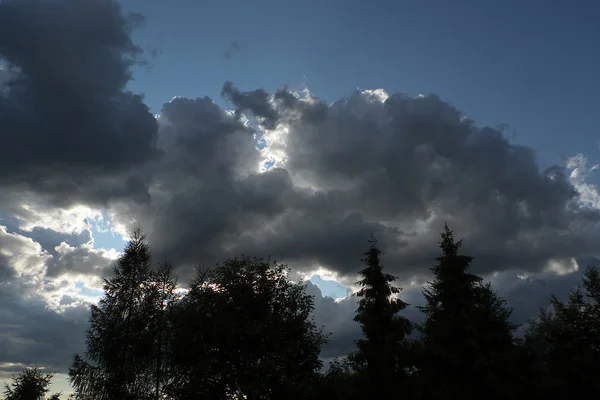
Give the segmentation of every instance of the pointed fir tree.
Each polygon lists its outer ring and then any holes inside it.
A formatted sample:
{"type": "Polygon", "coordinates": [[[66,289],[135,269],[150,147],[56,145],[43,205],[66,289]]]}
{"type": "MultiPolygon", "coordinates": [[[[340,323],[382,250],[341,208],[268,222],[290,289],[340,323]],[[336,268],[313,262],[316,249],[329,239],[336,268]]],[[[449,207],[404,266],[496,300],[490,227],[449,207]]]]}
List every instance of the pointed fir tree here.
{"type": "Polygon", "coordinates": [[[377,246],[377,239],[372,235],[370,241],[370,247],[362,261],[368,266],[359,272],[363,279],[356,283],[362,287],[355,295],[360,298],[356,316],[354,320],[360,324],[365,338],[356,341],[358,349],[350,357],[356,369],[364,373],[367,384],[366,389],[372,398],[385,399],[391,396],[392,392],[391,385],[397,383],[398,378],[404,377],[405,360],[403,358],[403,351],[405,347],[405,337],[411,333],[412,325],[408,319],[398,314],[406,308],[407,304],[397,297],[401,290],[391,284],[397,278],[384,272],[380,261],[381,251],[377,246]]]}
{"type": "Polygon", "coordinates": [[[481,277],[467,272],[472,261],[472,257],[458,253],[463,241],[455,241],[451,230],[445,225],[440,246],[443,255],[435,259],[439,262],[432,270],[435,278],[424,291],[425,305],[418,307],[425,315],[425,322],[417,327],[421,334],[423,354],[419,367],[425,386],[425,397],[433,399],[442,398],[462,399],[479,398],[512,398],[510,382],[508,366],[512,352],[513,338],[512,333],[516,327],[508,321],[512,312],[503,299],[499,298],[489,284],[483,284],[481,277]]]}
{"type": "Polygon", "coordinates": [[[147,399],[154,398],[155,368],[155,356],[153,350],[156,338],[152,325],[152,316],[149,312],[146,298],[153,283],[150,249],[141,230],[137,227],[133,232],[132,237],[113,270],[113,276],[104,280],[104,296],[97,305],[91,306],[90,325],[86,341],[86,359],[76,354],[69,372],[69,379],[79,397],[88,397],[101,400],[147,399]]]}
{"type": "MultiPolygon", "coordinates": [[[[27,367],[17,375],[13,377],[11,384],[5,384],[5,391],[4,389],[5,400],[39,400],[44,398],[49,391],[49,386],[54,374],[49,373],[43,373],[41,368],[37,365],[33,367],[27,367]]],[[[57,393],[52,395],[51,398],[56,398],[61,394],[57,393]]]]}

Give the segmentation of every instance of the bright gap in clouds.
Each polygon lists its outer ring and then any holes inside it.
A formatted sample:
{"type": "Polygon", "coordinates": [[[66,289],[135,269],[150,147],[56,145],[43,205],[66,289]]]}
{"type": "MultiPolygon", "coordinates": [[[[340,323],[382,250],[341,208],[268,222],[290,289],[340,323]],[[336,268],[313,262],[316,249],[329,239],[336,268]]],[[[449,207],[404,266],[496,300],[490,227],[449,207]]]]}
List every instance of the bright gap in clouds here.
{"type": "Polygon", "coordinates": [[[98,298],[103,296],[104,292],[100,290],[96,290],[86,287],[84,282],[78,281],[75,283],[75,287],[81,295],[92,298],[98,298]]]}
{"type": "Polygon", "coordinates": [[[327,280],[322,278],[318,275],[314,275],[309,279],[312,283],[318,286],[322,293],[322,295],[336,299],[344,298],[348,296],[350,289],[340,285],[339,283],[333,280],[327,280]]]}
{"type": "Polygon", "coordinates": [[[89,225],[94,244],[94,248],[98,249],[100,248],[109,250],[113,249],[121,253],[128,242],[118,233],[112,229],[112,222],[110,217],[103,216],[102,218],[88,218],[89,225]]]}

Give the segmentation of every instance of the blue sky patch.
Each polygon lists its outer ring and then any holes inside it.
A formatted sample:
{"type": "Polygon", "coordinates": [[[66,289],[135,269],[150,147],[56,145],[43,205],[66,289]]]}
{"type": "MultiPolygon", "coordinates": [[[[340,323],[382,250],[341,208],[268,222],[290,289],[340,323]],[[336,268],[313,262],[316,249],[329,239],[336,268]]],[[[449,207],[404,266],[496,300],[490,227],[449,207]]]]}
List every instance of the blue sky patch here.
{"type": "Polygon", "coordinates": [[[323,296],[333,297],[334,299],[347,297],[350,291],[349,289],[341,285],[337,282],[333,280],[327,280],[323,279],[318,275],[313,275],[310,279],[311,282],[318,286],[321,291],[323,296]]]}
{"type": "Polygon", "coordinates": [[[88,221],[94,242],[94,248],[113,249],[119,251],[123,250],[127,242],[126,240],[112,230],[112,222],[110,218],[105,216],[103,219],[88,219],[88,221]]]}

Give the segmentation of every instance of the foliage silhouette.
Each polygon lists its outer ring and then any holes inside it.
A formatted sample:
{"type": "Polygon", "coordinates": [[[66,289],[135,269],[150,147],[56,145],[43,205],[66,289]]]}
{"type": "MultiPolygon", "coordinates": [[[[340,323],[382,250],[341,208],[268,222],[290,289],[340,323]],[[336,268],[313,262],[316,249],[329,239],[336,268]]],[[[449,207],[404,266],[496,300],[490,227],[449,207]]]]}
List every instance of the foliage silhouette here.
{"type": "Polygon", "coordinates": [[[442,255],[435,259],[439,262],[432,270],[435,278],[423,292],[426,304],[418,308],[425,314],[425,322],[417,328],[421,334],[423,352],[418,367],[420,380],[427,383],[422,389],[424,398],[439,399],[471,399],[480,398],[483,392],[488,399],[514,398],[513,388],[509,378],[510,358],[514,353],[512,332],[517,328],[508,321],[513,310],[506,307],[505,301],[497,296],[489,284],[482,284],[482,278],[467,272],[473,258],[458,253],[463,241],[455,241],[451,230],[445,225],[440,244],[442,255]]]}
{"type": "Polygon", "coordinates": [[[566,303],[561,301],[555,296],[551,296],[552,314],[542,310],[537,321],[532,324],[525,336],[525,344],[530,352],[537,359],[536,370],[540,387],[538,391],[548,398],[564,398],[564,396],[600,396],[600,382],[597,377],[597,373],[600,369],[600,274],[596,266],[589,266],[584,273],[581,286],[570,292],[566,303]]]}
{"type": "Polygon", "coordinates": [[[87,335],[87,362],[79,355],[75,355],[69,374],[70,383],[80,395],[99,400],[152,399],[155,394],[155,356],[154,352],[156,337],[154,329],[153,313],[149,306],[155,304],[153,294],[153,272],[151,268],[151,253],[144,235],[138,227],[133,232],[132,237],[114,268],[113,276],[104,280],[104,296],[97,305],[91,305],[90,326],[87,335]]]}
{"type": "Polygon", "coordinates": [[[389,274],[384,273],[380,260],[382,252],[377,246],[377,239],[372,235],[370,241],[370,247],[362,261],[368,266],[358,273],[363,278],[356,283],[362,287],[355,295],[360,298],[356,316],[354,320],[360,324],[365,338],[357,340],[357,351],[350,355],[350,359],[353,363],[355,369],[365,377],[367,393],[374,398],[386,399],[396,393],[391,384],[396,385],[405,375],[404,371],[407,366],[404,355],[406,347],[405,338],[412,332],[412,325],[408,319],[398,314],[407,307],[407,303],[396,297],[401,290],[391,284],[397,278],[389,274]]]}
{"type": "Polygon", "coordinates": [[[317,390],[317,399],[330,400],[346,400],[361,399],[365,397],[361,396],[365,390],[361,385],[362,383],[359,375],[354,369],[353,363],[346,357],[344,358],[336,358],[330,364],[328,370],[324,372],[320,380],[317,390]]]}
{"type": "Polygon", "coordinates": [[[200,271],[189,292],[179,304],[175,313],[173,346],[171,355],[172,365],[176,377],[172,383],[169,394],[176,399],[192,399],[201,398],[224,399],[234,395],[243,396],[248,399],[293,399],[310,398],[322,364],[319,358],[320,347],[325,341],[325,334],[315,326],[310,317],[313,309],[313,298],[305,293],[305,286],[301,283],[292,283],[287,276],[288,270],[284,265],[257,258],[242,257],[228,260],[212,269],[200,271]]]}
{"type": "MultiPolygon", "coordinates": [[[[48,392],[50,383],[54,375],[51,373],[43,373],[40,367],[36,364],[35,366],[25,368],[18,374],[14,376],[10,385],[6,384],[4,392],[5,400],[36,400],[43,399],[48,392]]],[[[55,400],[60,396],[60,393],[56,393],[51,396],[50,399],[55,400]]]]}
{"type": "MultiPolygon", "coordinates": [[[[600,271],[591,265],[585,272],[581,286],[570,292],[566,303],[551,295],[550,310],[542,310],[536,320],[531,321],[522,338],[514,337],[516,326],[510,322],[512,310],[482,278],[469,272],[472,257],[460,253],[462,241],[457,241],[446,224],[439,244],[442,252],[432,270],[434,277],[423,290],[425,304],[417,308],[424,314],[424,322],[417,326],[418,339],[409,339],[413,324],[400,314],[409,306],[398,298],[400,289],[392,285],[396,278],[382,271],[381,252],[373,235],[363,261],[367,266],[359,271],[358,307],[354,320],[361,326],[364,337],[356,341],[356,350],[344,358],[335,359],[324,372],[319,354],[327,336],[312,320],[314,301],[302,282],[292,282],[287,266],[259,258],[232,258],[212,268],[201,268],[187,291],[180,289],[172,265],[166,261],[153,268],[151,252],[141,229],[135,229],[111,276],[104,280],[104,297],[91,308],[85,356],[75,355],[68,375],[75,392],[71,400],[101,400],[284,399],[423,399],[561,399],[567,396],[600,396],[600,381],[596,378],[600,367],[600,271]]],[[[6,400],[36,400],[46,397],[52,376],[36,366],[22,370],[4,390],[6,400]]],[[[60,400],[59,392],[49,398],[60,400]]]]}

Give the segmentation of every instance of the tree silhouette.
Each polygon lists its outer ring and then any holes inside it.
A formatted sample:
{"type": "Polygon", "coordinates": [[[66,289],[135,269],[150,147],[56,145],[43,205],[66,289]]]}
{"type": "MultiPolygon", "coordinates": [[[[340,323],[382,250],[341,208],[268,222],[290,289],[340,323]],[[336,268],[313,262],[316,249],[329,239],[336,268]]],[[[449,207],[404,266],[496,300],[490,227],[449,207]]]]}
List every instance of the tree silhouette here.
{"type": "Polygon", "coordinates": [[[141,229],[137,228],[133,231],[132,237],[114,268],[113,276],[104,280],[104,296],[98,304],[91,307],[90,324],[86,342],[87,348],[86,355],[89,361],[84,360],[81,356],[75,355],[69,374],[70,383],[80,395],[100,400],[144,399],[154,397],[155,359],[153,349],[155,345],[156,337],[152,324],[152,314],[149,314],[147,296],[153,284],[153,277],[151,267],[151,253],[141,229]]]}
{"type": "Polygon", "coordinates": [[[442,398],[460,399],[467,398],[512,398],[512,389],[509,382],[507,366],[513,353],[512,333],[516,327],[507,320],[513,311],[506,307],[504,300],[497,297],[488,284],[482,284],[482,278],[467,272],[473,257],[458,254],[462,242],[454,240],[452,232],[446,224],[440,245],[443,255],[435,259],[439,262],[432,270],[435,278],[423,292],[426,304],[418,308],[425,314],[425,321],[418,328],[422,336],[423,352],[419,367],[422,381],[426,383],[424,397],[433,399],[442,398]]]}
{"type": "MultiPolygon", "coordinates": [[[[346,358],[334,360],[327,371],[321,374],[320,350],[327,337],[312,321],[313,298],[305,293],[305,284],[290,281],[287,266],[259,258],[240,257],[228,260],[211,269],[201,269],[185,295],[181,295],[172,266],[167,261],[155,269],[151,267],[151,254],[142,232],[137,228],[114,268],[113,275],[104,280],[104,297],[91,310],[85,358],[76,354],[68,374],[75,393],[68,398],[77,400],[242,399],[389,399],[397,397],[425,399],[558,399],[567,396],[600,395],[600,385],[595,375],[600,368],[600,273],[596,267],[587,268],[580,287],[570,293],[567,303],[551,297],[552,312],[542,312],[539,319],[531,323],[522,340],[513,337],[516,326],[509,321],[512,311],[490,285],[469,271],[472,258],[460,253],[461,244],[446,225],[439,244],[442,252],[432,270],[435,278],[423,290],[426,305],[419,307],[426,319],[418,328],[420,340],[409,340],[413,324],[400,314],[408,305],[397,297],[401,290],[393,285],[395,277],[382,271],[381,252],[374,236],[362,262],[358,307],[354,320],[360,324],[364,337],[356,341],[357,349],[346,358]]],[[[52,374],[44,374],[37,365],[20,373],[4,391],[7,400],[39,400],[47,394],[52,374]]],[[[50,398],[59,400],[59,393],[50,398]]]]}
{"type": "Polygon", "coordinates": [[[143,313],[148,319],[148,329],[153,333],[154,337],[153,354],[155,363],[154,370],[154,376],[155,380],[154,385],[155,399],[160,399],[165,394],[164,389],[171,378],[168,359],[173,335],[173,326],[172,321],[173,311],[180,297],[176,290],[177,288],[177,280],[173,270],[173,266],[165,260],[156,271],[153,271],[151,275],[151,284],[147,286],[147,291],[144,296],[143,313]]]}
{"type": "MultiPolygon", "coordinates": [[[[33,367],[26,367],[16,376],[13,375],[11,385],[5,384],[5,391],[4,389],[5,400],[38,400],[43,399],[48,392],[50,383],[53,377],[53,373],[43,373],[41,369],[37,364],[33,367]]],[[[51,396],[51,399],[60,397],[60,392],[51,396]]]]}
{"type": "Polygon", "coordinates": [[[561,302],[556,296],[551,296],[552,314],[541,313],[538,321],[532,325],[526,335],[526,343],[529,347],[538,357],[538,370],[545,374],[544,379],[539,383],[543,386],[541,390],[549,398],[564,398],[564,396],[600,396],[600,383],[597,378],[597,372],[600,368],[600,275],[598,269],[594,266],[590,266],[586,270],[582,279],[582,285],[569,293],[567,302],[561,302]]]}
{"type": "Polygon", "coordinates": [[[318,356],[325,337],[310,318],[313,307],[313,298],[305,293],[305,285],[291,282],[287,275],[288,269],[283,265],[256,258],[243,257],[228,260],[212,269],[200,271],[189,292],[177,307],[175,319],[175,332],[171,357],[175,378],[170,387],[170,395],[178,399],[195,399],[200,398],[225,399],[234,396],[250,399],[291,399],[310,398],[321,362],[318,356]]]}
{"type": "Polygon", "coordinates": [[[366,373],[369,394],[372,398],[385,399],[392,395],[396,391],[391,388],[391,384],[397,384],[397,379],[403,376],[407,361],[403,358],[405,347],[405,338],[412,330],[412,323],[398,313],[406,308],[407,304],[395,296],[401,291],[390,283],[397,278],[384,272],[379,260],[382,252],[377,246],[377,239],[371,235],[369,250],[364,253],[365,257],[362,261],[368,266],[359,272],[363,279],[356,283],[362,287],[355,295],[360,298],[356,316],[354,320],[361,325],[364,337],[356,342],[358,350],[349,357],[354,363],[356,369],[366,373]]]}
{"type": "Polygon", "coordinates": [[[364,398],[360,395],[363,391],[360,385],[359,377],[353,366],[352,362],[347,358],[337,358],[330,362],[329,368],[323,375],[317,390],[318,394],[316,398],[326,400],[350,400],[364,398]]]}

